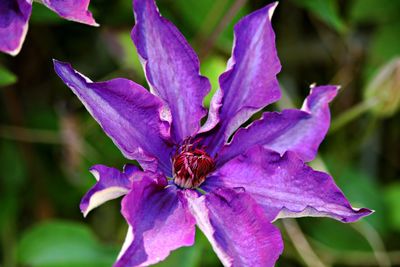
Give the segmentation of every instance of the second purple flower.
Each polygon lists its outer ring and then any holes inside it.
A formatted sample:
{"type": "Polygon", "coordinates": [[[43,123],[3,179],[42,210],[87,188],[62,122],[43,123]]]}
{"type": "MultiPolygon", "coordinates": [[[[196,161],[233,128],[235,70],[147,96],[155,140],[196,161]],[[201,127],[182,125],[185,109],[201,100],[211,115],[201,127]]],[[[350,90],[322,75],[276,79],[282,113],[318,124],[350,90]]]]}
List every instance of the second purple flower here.
{"type": "MultiPolygon", "coordinates": [[[[18,54],[22,47],[28,29],[28,25],[32,10],[32,4],[33,0],[0,0],[0,51],[14,56],[18,54]]],[[[88,9],[90,0],[40,0],[40,2],[63,18],[70,20],[75,21],[93,26],[98,26],[88,9]]]]}

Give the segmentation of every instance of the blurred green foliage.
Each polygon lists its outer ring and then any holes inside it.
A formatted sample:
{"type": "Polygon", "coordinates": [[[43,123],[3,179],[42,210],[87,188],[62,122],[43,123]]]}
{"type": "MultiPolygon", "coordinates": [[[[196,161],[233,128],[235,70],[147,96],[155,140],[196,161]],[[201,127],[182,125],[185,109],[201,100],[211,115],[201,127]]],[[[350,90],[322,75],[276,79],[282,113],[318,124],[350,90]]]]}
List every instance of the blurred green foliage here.
{"type": "MultiPolygon", "coordinates": [[[[90,7],[101,27],[94,28],[63,20],[39,4],[35,2],[29,32],[21,53],[16,58],[0,55],[0,151],[0,230],[0,266],[8,267],[21,266],[49,267],[110,266],[122,245],[127,227],[119,211],[119,200],[112,201],[94,211],[84,220],[78,207],[81,196],[96,181],[87,170],[91,165],[99,163],[120,168],[128,162],[52,70],[52,58],[71,62],[79,70],[94,80],[102,80],[118,77],[129,78],[147,86],[137,54],[130,38],[130,32],[134,22],[130,0],[93,0],[90,7]]],[[[333,128],[321,148],[321,158],[344,192],[355,206],[366,206],[376,210],[375,214],[356,224],[342,224],[328,219],[314,218],[299,219],[301,233],[308,240],[315,253],[326,266],[400,266],[400,117],[397,106],[382,115],[388,107],[384,100],[393,102],[399,95],[399,79],[400,71],[392,73],[390,86],[369,87],[381,73],[381,69],[400,55],[400,0],[281,0],[273,19],[278,49],[283,68],[279,77],[289,101],[282,101],[280,108],[291,102],[299,104],[308,92],[308,87],[312,82],[341,84],[342,90],[332,105],[333,128]]],[[[204,101],[208,107],[212,96],[218,86],[218,78],[230,56],[233,39],[233,26],[241,17],[269,3],[263,0],[240,1],[234,0],[157,0],[162,14],[174,22],[188,39],[200,56],[202,74],[210,78],[212,90],[204,101]]],[[[176,250],[161,266],[221,266],[205,237],[198,232],[195,246],[176,250]]],[[[303,253],[296,251],[295,239],[287,234],[285,226],[276,222],[283,231],[286,249],[277,266],[306,266],[303,253]]]]}
{"type": "Polygon", "coordinates": [[[88,267],[102,267],[111,266],[115,259],[118,249],[100,245],[97,239],[88,227],[82,224],[63,221],[50,221],[34,227],[25,233],[18,246],[18,259],[21,263],[32,266],[61,267],[73,266],[88,267]]]}
{"type": "Polygon", "coordinates": [[[16,82],[17,81],[17,77],[11,72],[2,66],[0,64],[0,87],[10,85],[16,82]]]}
{"type": "Polygon", "coordinates": [[[337,1],[333,0],[295,0],[295,3],[300,6],[303,7],[313,14],[326,23],[338,32],[343,34],[346,29],[345,23],[342,19],[339,14],[337,1]]]}

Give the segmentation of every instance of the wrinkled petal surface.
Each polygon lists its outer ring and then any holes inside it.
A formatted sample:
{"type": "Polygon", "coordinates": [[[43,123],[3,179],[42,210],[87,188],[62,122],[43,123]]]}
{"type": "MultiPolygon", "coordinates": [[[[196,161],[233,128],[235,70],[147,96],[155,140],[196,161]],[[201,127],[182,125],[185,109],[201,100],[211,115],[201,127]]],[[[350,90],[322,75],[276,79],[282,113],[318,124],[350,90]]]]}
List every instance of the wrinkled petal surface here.
{"type": "Polygon", "coordinates": [[[265,106],[278,100],[281,94],[278,82],[276,76],[281,68],[275,45],[275,37],[271,23],[271,18],[277,3],[273,3],[243,18],[235,27],[235,42],[232,55],[228,63],[228,68],[226,72],[221,75],[219,80],[223,98],[218,94],[213,98],[211,106],[220,106],[214,102],[222,101],[220,109],[209,110],[214,113],[219,111],[219,115],[210,113],[209,117],[215,121],[214,117],[219,116],[220,121],[218,126],[214,130],[210,132],[210,136],[206,142],[211,149],[210,153],[214,155],[228,139],[231,134],[253,114],[265,106]]]}
{"type": "Polygon", "coordinates": [[[93,26],[98,26],[98,25],[93,18],[91,13],[88,9],[89,4],[91,0],[42,0],[43,4],[55,12],[60,16],[66,19],[86,24],[93,26]]]}
{"type": "Polygon", "coordinates": [[[271,223],[264,213],[263,209],[246,193],[239,193],[229,189],[218,189],[213,192],[199,197],[193,194],[187,194],[189,201],[189,206],[196,219],[198,225],[211,243],[214,250],[220,259],[224,266],[238,266],[268,267],[274,265],[283,250],[283,242],[279,230],[271,223]]]}
{"type": "Polygon", "coordinates": [[[17,55],[21,48],[25,38],[28,28],[28,21],[30,17],[32,9],[32,1],[28,0],[0,0],[0,51],[7,53],[11,55],[17,55]]]}
{"type": "Polygon", "coordinates": [[[127,158],[137,160],[145,170],[150,170],[154,171],[158,168],[164,171],[165,174],[170,174],[171,170],[170,153],[171,149],[167,144],[164,138],[169,124],[167,120],[163,120],[159,117],[168,117],[167,111],[164,107],[162,101],[139,85],[129,80],[123,79],[114,79],[109,81],[96,83],[91,81],[73,69],[70,64],[57,61],[55,61],[55,70],[60,77],[64,82],[74,92],[94,118],[127,158]]]}
{"type": "Polygon", "coordinates": [[[345,222],[352,222],[370,214],[372,212],[367,209],[358,209],[352,208],[350,204],[341,191],[336,185],[332,177],[325,173],[316,171],[304,164],[300,158],[293,152],[287,152],[282,156],[276,152],[268,150],[260,146],[256,146],[245,153],[231,160],[216,172],[214,176],[207,179],[204,188],[207,192],[215,188],[223,187],[234,188],[242,188],[251,195],[267,211],[275,210],[281,212],[277,217],[324,216],[330,217],[345,222]]]}
{"type": "Polygon", "coordinates": [[[188,246],[193,245],[195,233],[195,221],[188,209],[186,200],[183,196],[181,191],[179,191],[173,186],[166,187],[168,182],[163,178],[155,179],[145,174],[142,179],[133,183],[131,191],[124,198],[122,202],[122,213],[129,224],[129,230],[126,241],[121,252],[118,260],[115,265],[117,267],[147,266],[158,262],[166,258],[171,251],[183,246],[188,246]]]}
{"type": "Polygon", "coordinates": [[[99,206],[109,200],[115,199],[129,192],[134,175],[141,172],[139,168],[133,165],[126,165],[123,172],[121,172],[117,169],[109,167],[102,165],[95,165],[89,170],[94,176],[96,178],[97,182],[85,195],[82,199],[80,206],[81,212],[86,216],[93,209],[99,206]]]}
{"type": "Polygon", "coordinates": [[[287,151],[292,151],[297,153],[297,155],[305,161],[310,161],[314,159],[320,144],[323,140],[329,128],[330,120],[329,102],[336,96],[338,90],[338,86],[320,86],[312,88],[310,94],[306,99],[301,110],[297,110],[293,109],[285,110],[281,113],[275,112],[268,112],[264,113],[263,118],[254,122],[247,128],[242,128],[235,134],[231,143],[222,148],[218,156],[218,164],[221,165],[255,145],[261,145],[282,154],[287,151]]]}
{"type": "Polygon", "coordinates": [[[160,96],[170,107],[173,119],[172,130],[172,137],[178,142],[189,136],[193,136],[197,132],[200,127],[200,120],[207,114],[202,104],[204,98],[210,90],[210,84],[208,79],[199,75],[199,61],[195,53],[183,36],[171,22],[160,16],[156,6],[154,0],[134,0],[134,8],[136,24],[132,32],[132,37],[142,61],[147,79],[151,87],[152,92],[160,96]]]}

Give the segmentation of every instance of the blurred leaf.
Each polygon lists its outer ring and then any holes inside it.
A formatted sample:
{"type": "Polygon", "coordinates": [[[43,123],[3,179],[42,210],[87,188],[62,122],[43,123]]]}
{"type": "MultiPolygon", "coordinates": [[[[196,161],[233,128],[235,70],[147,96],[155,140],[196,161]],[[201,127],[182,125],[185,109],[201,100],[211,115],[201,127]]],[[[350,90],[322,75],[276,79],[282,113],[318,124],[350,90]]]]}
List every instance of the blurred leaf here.
{"type": "Polygon", "coordinates": [[[34,3],[33,6],[32,14],[31,15],[30,22],[41,24],[55,24],[62,23],[63,21],[57,14],[46,7],[42,4],[38,3],[34,3]]]}
{"type": "Polygon", "coordinates": [[[17,77],[11,72],[4,67],[0,65],[0,86],[7,86],[12,84],[16,82],[17,81],[17,77]]]}
{"type": "Polygon", "coordinates": [[[48,106],[41,105],[40,103],[36,103],[34,111],[30,112],[26,115],[27,119],[27,126],[34,129],[39,129],[54,130],[54,133],[59,127],[59,119],[58,114],[54,111],[57,111],[53,108],[48,106]]]}
{"type": "MultiPolygon", "coordinates": [[[[202,24],[207,24],[210,22],[204,20],[213,8],[214,4],[218,4],[218,2],[223,2],[221,1],[210,0],[194,1],[181,0],[173,1],[174,7],[176,7],[179,13],[179,15],[184,17],[185,21],[187,21],[187,25],[190,25],[196,31],[201,30],[205,30],[206,32],[210,30],[209,28],[202,28],[202,24]],[[192,12],[195,10],[197,12],[192,12]]],[[[212,23],[209,27],[213,27],[212,23]]]]}
{"type": "Polygon", "coordinates": [[[372,80],[367,87],[365,91],[364,97],[366,101],[372,101],[377,104],[375,104],[372,110],[376,115],[381,116],[391,116],[399,109],[400,105],[400,58],[396,58],[386,64],[378,71],[376,76],[372,80]]]}
{"type": "Polygon", "coordinates": [[[13,191],[17,188],[23,184],[26,173],[26,166],[24,160],[19,153],[16,145],[12,142],[2,141],[0,144],[0,161],[2,164],[1,171],[1,175],[6,179],[0,179],[0,183],[3,189],[4,187],[8,191],[13,191]]]}
{"type": "Polygon", "coordinates": [[[0,201],[1,205],[0,214],[0,229],[4,229],[4,225],[6,225],[9,220],[13,220],[16,213],[18,209],[18,205],[20,200],[18,192],[23,184],[26,172],[26,168],[23,160],[20,156],[14,143],[10,142],[2,141],[0,144],[0,160],[1,164],[2,179],[0,179],[0,188],[5,191],[0,194],[0,201]]]}
{"type": "Polygon", "coordinates": [[[397,20],[397,16],[400,12],[400,1],[386,0],[382,0],[378,1],[374,0],[355,0],[352,5],[350,15],[350,19],[355,22],[386,22],[392,20],[397,20]]]}
{"type": "Polygon", "coordinates": [[[137,53],[132,41],[129,30],[115,31],[111,30],[103,31],[103,37],[110,52],[113,57],[121,68],[133,71],[142,78],[144,79],[144,73],[137,53]]]}
{"type": "MultiPolygon", "coordinates": [[[[361,219],[367,221],[378,231],[382,234],[386,232],[387,228],[385,216],[385,203],[381,196],[383,192],[375,178],[361,170],[353,167],[354,162],[350,161],[346,158],[340,158],[332,153],[329,155],[324,155],[324,163],[327,165],[329,172],[334,179],[339,188],[341,189],[347,198],[354,207],[365,207],[377,211],[371,215],[361,219]]],[[[335,151],[339,151],[338,147],[335,151]]]]}
{"type": "Polygon", "coordinates": [[[385,207],[382,197],[381,199],[382,192],[377,183],[369,176],[359,170],[348,167],[343,171],[339,173],[335,173],[335,170],[337,170],[344,165],[339,161],[333,163],[328,161],[330,167],[328,168],[333,171],[332,175],[340,189],[341,189],[354,207],[365,207],[377,211],[373,214],[367,217],[362,219],[367,221],[377,230],[381,233],[385,233],[387,229],[387,226],[385,222],[385,207]],[[340,167],[336,167],[334,166],[340,165],[340,167]]]}
{"type": "Polygon", "coordinates": [[[388,210],[389,225],[394,229],[398,231],[400,231],[400,183],[397,182],[390,185],[386,187],[384,195],[388,210]]]}
{"type": "Polygon", "coordinates": [[[230,54],[232,49],[234,36],[234,27],[238,21],[248,14],[253,10],[249,9],[247,5],[244,5],[237,13],[227,26],[225,27],[223,31],[220,35],[217,41],[217,44],[218,48],[224,51],[228,54],[230,54]]]}
{"type": "Polygon", "coordinates": [[[338,32],[342,33],[347,29],[342,19],[339,14],[336,0],[293,0],[296,4],[306,9],[317,17],[322,20],[338,32]]]}
{"type": "Polygon", "coordinates": [[[370,74],[380,66],[400,55],[399,37],[400,35],[400,22],[395,22],[386,24],[379,27],[376,31],[371,42],[371,45],[368,56],[368,63],[367,70],[370,74]]]}
{"type": "Polygon", "coordinates": [[[319,242],[326,246],[336,250],[343,251],[371,251],[370,246],[363,236],[358,233],[358,232],[348,225],[342,223],[337,221],[325,218],[315,219],[317,218],[304,218],[299,220],[299,221],[306,231],[314,240],[319,242]]]}
{"type": "MultiPolygon", "coordinates": [[[[182,15],[187,22],[179,28],[189,38],[188,29],[184,28],[183,26],[190,25],[190,28],[196,37],[200,36],[203,41],[208,39],[231,7],[235,2],[235,0],[222,0],[218,1],[212,0],[195,1],[179,0],[173,2],[181,17],[182,15]],[[196,9],[196,13],[192,11],[196,9]]],[[[219,35],[216,44],[220,49],[229,53],[231,50],[233,39],[233,30],[234,26],[239,20],[250,12],[246,4],[244,5],[229,22],[228,24],[219,35]]]]}
{"type": "Polygon", "coordinates": [[[38,267],[98,267],[102,266],[107,267],[111,266],[117,256],[118,250],[103,246],[98,241],[88,227],[77,223],[62,221],[53,221],[43,223],[33,227],[23,235],[18,247],[18,260],[20,264],[38,267]]]}
{"type": "MultiPolygon", "coordinates": [[[[367,175],[357,170],[347,166],[339,161],[328,157],[325,162],[332,171],[332,175],[335,179],[335,181],[352,205],[357,208],[365,207],[378,211],[373,214],[362,219],[370,224],[381,233],[385,233],[387,229],[385,218],[385,211],[383,199],[381,197],[382,193],[376,183],[367,175]]],[[[346,224],[330,219],[325,219],[305,218],[300,221],[310,235],[317,241],[333,249],[340,251],[348,250],[357,251],[371,251],[371,248],[366,238],[353,228],[346,224]]]]}
{"type": "Polygon", "coordinates": [[[132,40],[131,37],[130,32],[123,31],[125,32],[120,32],[118,35],[118,39],[122,48],[124,52],[124,57],[123,62],[122,60],[124,66],[130,66],[138,73],[143,75],[144,77],[144,73],[140,62],[139,57],[132,40]]]}
{"type": "Polygon", "coordinates": [[[211,56],[202,61],[201,67],[201,71],[202,75],[206,76],[210,80],[212,88],[208,95],[204,98],[204,105],[209,108],[212,97],[219,87],[219,76],[224,72],[226,67],[226,63],[225,60],[220,57],[216,56],[211,56]]]}

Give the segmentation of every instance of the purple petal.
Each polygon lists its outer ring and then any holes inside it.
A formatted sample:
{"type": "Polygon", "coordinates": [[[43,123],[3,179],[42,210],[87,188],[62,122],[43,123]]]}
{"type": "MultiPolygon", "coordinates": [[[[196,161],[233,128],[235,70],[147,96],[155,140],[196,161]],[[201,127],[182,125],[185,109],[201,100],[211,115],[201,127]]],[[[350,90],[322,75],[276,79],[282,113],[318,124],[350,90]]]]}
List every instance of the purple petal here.
{"type": "Polygon", "coordinates": [[[154,0],[134,0],[134,7],[136,24],[132,32],[132,38],[136,46],[144,67],[147,79],[151,87],[152,92],[160,96],[169,106],[171,110],[173,120],[172,129],[172,135],[178,142],[189,136],[193,136],[199,130],[201,118],[205,116],[206,112],[202,105],[203,99],[210,90],[210,84],[208,79],[199,75],[199,61],[195,53],[183,36],[171,22],[160,16],[156,6],[154,0]]]}
{"type": "Polygon", "coordinates": [[[93,26],[99,26],[93,18],[91,13],[88,9],[89,4],[91,0],[67,0],[69,1],[63,0],[42,0],[42,3],[62,17],[69,20],[78,22],[86,24],[93,26]]]}
{"type": "Polygon", "coordinates": [[[202,196],[198,198],[193,194],[187,194],[190,208],[197,221],[197,224],[211,243],[214,250],[220,259],[224,266],[261,266],[266,267],[274,265],[283,250],[283,242],[279,231],[270,221],[265,215],[261,207],[246,193],[238,193],[230,189],[218,189],[213,192],[202,196]]]}
{"type": "Polygon", "coordinates": [[[55,70],[67,86],[69,86],[82,102],[86,108],[97,121],[126,157],[130,159],[137,160],[145,170],[150,170],[155,171],[159,167],[165,174],[170,175],[171,171],[170,153],[171,149],[167,144],[165,140],[166,128],[168,125],[168,112],[163,105],[162,101],[139,85],[131,81],[124,79],[114,79],[109,81],[94,83],[72,68],[70,64],[57,61],[54,60],[55,70]],[[160,119],[165,116],[165,120],[160,119]]]}
{"type": "Polygon", "coordinates": [[[154,179],[148,175],[143,175],[142,179],[133,183],[131,191],[124,198],[122,202],[122,213],[130,225],[127,238],[115,267],[138,266],[147,266],[161,261],[167,257],[171,251],[183,246],[190,246],[194,244],[195,226],[195,220],[188,210],[186,199],[182,196],[182,192],[177,190],[174,186],[167,186],[167,182],[165,178],[154,179]]]}
{"type": "Polygon", "coordinates": [[[7,53],[14,56],[18,54],[21,48],[27,32],[28,28],[28,21],[30,17],[32,9],[32,1],[28,0],[0,0],[0,51],[7,53]]]}
{"type": "Polygon", "coordinates": [[[312,88],[310,94],[306,99],[301,110],[285,110],[281,113],[273,112],[266,112],[261,120],[256,121],[246,129],[242,128],[235,134],[231,143],[222,148],[218,156],[218,164],[221,165],[255,145],[261,145],[267,148],[278,152],[282,154],[287,151],[291,151],[295,152],[305,161],[311,161],[316,155],[319,145],[323,140],[329,128],[330,120],[329,102],[336,96],[339,87],[335,86],[320,86],[312,88]]]}
{"type": "Polygon", "coordinates": [[[271,23],[271,18],[277,3],[276,2],[243,18],[235,27],[235,42],[232,56],[229,61],[227,71],[221,75],[219,80],[222,94],[222,103],[218,104],[221,98],[219,93],[212,100],[212,106],[217,106],[222,105],[218,114],[212,114],[218,112],[218,109],[210,110],[210,116],[213,120],[219,115],[220,125],[209,134],[211,135],[206,142],[212,150],[210,153],[214,155],[234,131],[255,113],[267,105],[278,100],[281,94],[276,76],[281,68],[275,45],[275,37],[271,23]]]}
{"type": "Polygon", "coordinates": [[[235,188],[240,187],[253,196],[258,203],[263,206],[266,211],[277,210],[281,211],[277,218],[288,217],[313,216],[327,216],[345,222],[352,222],[370,214],[372,212],[367,209],[358,209],[352,208],[350,204],[341,191],[336,185],[332,177],[325,173],[316,171],[304,164],[300,158],[293,152],[287,152],[282,156],[278,153],[264,148],[260,146],[256,146],[239,156],[226,163],[216,172],[214,176],[207,179],[204,188],[206,191],[221,187],[235,188]]]}
{"type": "Polygon", "coordinates": [[[103,165],[95,165],[89,170],[94,176],[96,178],[97,182],[85,195],[82,199],[80,206],[81,211],[84,215],[86,217],[89,212],[93,209],[99,206],[109,200],[114,199],[126,194],[129,190],[131,186],[132,180],[134,175],[140,172],[139,168],[133,165],[126,165],[123,172],[121,172],[117,169],[108,167],[103,165]]]}

